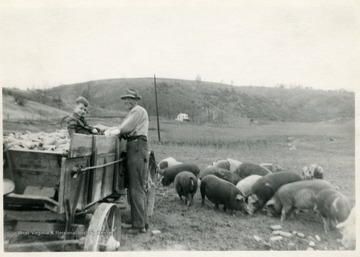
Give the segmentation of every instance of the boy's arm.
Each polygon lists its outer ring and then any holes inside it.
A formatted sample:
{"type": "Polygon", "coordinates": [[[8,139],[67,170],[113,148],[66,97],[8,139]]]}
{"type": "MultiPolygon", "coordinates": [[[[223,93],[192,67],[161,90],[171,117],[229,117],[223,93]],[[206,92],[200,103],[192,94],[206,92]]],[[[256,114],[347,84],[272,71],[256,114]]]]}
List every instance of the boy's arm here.
{"type": "Polygon", "coordinates": [[[99,133],[97,129],[95,127],[91,126],[89,126],[90,129],[92,134],[98,134],[99,133]]]}
{"type": "Polygon", "coordinates": [[[84,125],[88,127],[92,134],[98,134],[99,133],[97,129],[93,126],[89,125],[85,119],[83,119],[83,121],[84,125]]]}
{"type": "Polygon", "coordinates": [[[71,120],[68,121],[68,127],[67,127],[70,138],[72,137],[75,132],[76,134],[76,131],[77,121],[71,119],[71,120]]]}

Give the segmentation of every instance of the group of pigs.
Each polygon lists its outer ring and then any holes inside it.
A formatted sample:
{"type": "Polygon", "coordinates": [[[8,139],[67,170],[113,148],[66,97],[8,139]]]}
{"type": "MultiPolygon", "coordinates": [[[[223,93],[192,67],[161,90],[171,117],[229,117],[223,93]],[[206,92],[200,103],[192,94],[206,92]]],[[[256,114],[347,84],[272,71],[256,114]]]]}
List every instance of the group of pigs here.
{"type": "Polygon", "coordinates": [[[355,248],[355,208],[351,208],[349,201],[346,196],[337,190],[334,185],[323,179],[325,171],[319,166],[314,164],[303,168],[302,174],[286,171],[280,166],[267,163],[257,164],[247,162],[243,163],[229,158],[215,162],[201,171],[196,164],[185,164],[177,161],[171,157],[158,162],[162,186],[169,186],[172,182],[180,199],[185,198],[185,203],[190,206],[199,185],[203,206],[206,198],[215,204],[216,208],[223,204],[223,210],[238,211],[248,214],[252,214],[262,209],[276,217],[280,216],[282,222],[297,210],[311,209],[322,216],[325,232],[336,225],[343,235],[342,244],[348,248],[355,248]]]}

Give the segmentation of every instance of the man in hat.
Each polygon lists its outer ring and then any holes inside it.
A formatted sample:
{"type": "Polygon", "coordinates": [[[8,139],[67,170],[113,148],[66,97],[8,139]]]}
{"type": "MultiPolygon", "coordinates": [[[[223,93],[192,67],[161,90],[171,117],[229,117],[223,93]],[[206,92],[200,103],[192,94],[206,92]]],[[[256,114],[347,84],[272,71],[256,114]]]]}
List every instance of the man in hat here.
{"type": "Polygon", "coordinates": [[[148,164],[149,160],[148,151],[148,134],[149,120],[147,111],[141,106],[137,105],[137,101],[141,99],[136,90],[128,89],[125,94],[120,98],[124,100],[125,106],[129,111],[126,117],[119,127],[115,129],[105,131],[105,135],[116,135],[127,139],[126,152],[127,150],[127,171],[129,179],[128,191],[130,196],[131,218],[132,226],[128,233],[145,233],[148,228],[147,211],[147,192],[149,188],[148,181],[148,164]]]}

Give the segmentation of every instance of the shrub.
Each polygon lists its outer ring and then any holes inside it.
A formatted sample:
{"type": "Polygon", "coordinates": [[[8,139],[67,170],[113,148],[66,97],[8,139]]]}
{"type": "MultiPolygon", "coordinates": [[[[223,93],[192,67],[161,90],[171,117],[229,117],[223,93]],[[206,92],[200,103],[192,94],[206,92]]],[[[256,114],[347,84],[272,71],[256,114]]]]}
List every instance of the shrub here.
{"type": "Polygon", "coordinates": [[[26,100],[24,97],[18,95],[14,97],[15,101],[15,104],[17,104],[21,106],[25,106],[26,100]]]}

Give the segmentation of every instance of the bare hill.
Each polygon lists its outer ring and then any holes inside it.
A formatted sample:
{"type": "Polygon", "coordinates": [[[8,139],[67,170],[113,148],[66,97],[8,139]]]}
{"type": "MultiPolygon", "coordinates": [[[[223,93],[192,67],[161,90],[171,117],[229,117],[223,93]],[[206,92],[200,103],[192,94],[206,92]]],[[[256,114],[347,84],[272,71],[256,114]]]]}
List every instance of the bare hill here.
{"type": "Polygon", "coordinates": [[[30,100],[26,100],[22,103],[16,102],[13,96],[7,95],[3,95],[3,111],[2,116],[3,114],[3,119],[12,120],[36,120],[40,119],[59,120],[68,114],[68,112],[60,109],[57,109],[53,107],[36,102],[30,100]]]}
{"type": "MultiPolygon", "coordinates": [[[[157,78],[157,86],[160,116],[167,119],[175,119],[177,114],[181,112],[189,114],[191,120],[198,122],[235,123],[251,118],[263,121],[297,121],[306,122],[345,118],[354,118],[355,108],[355,97],[353,92],[316,90],[301,87],[287,88],[281,86],[277,88],[246,86],[237,87],[225,84],[185,80],[157,78]]],[[[143,97],[139,104],[146,108],[151,116],[156,115],[154,82],[153,78],[134,78],[130,79],[113,79],[93,81],[68,85],[63,85],[44,91],[37,90],[36,94],[31,91],[27,92],[29,99],[60,108],[67,111],[71,111],[75,99],[81,95],[87,98],[91,103],[90,114],[95,115],[124,115],[124,107],[119,98],[127,88],[136,88],[143,97]]]]}

